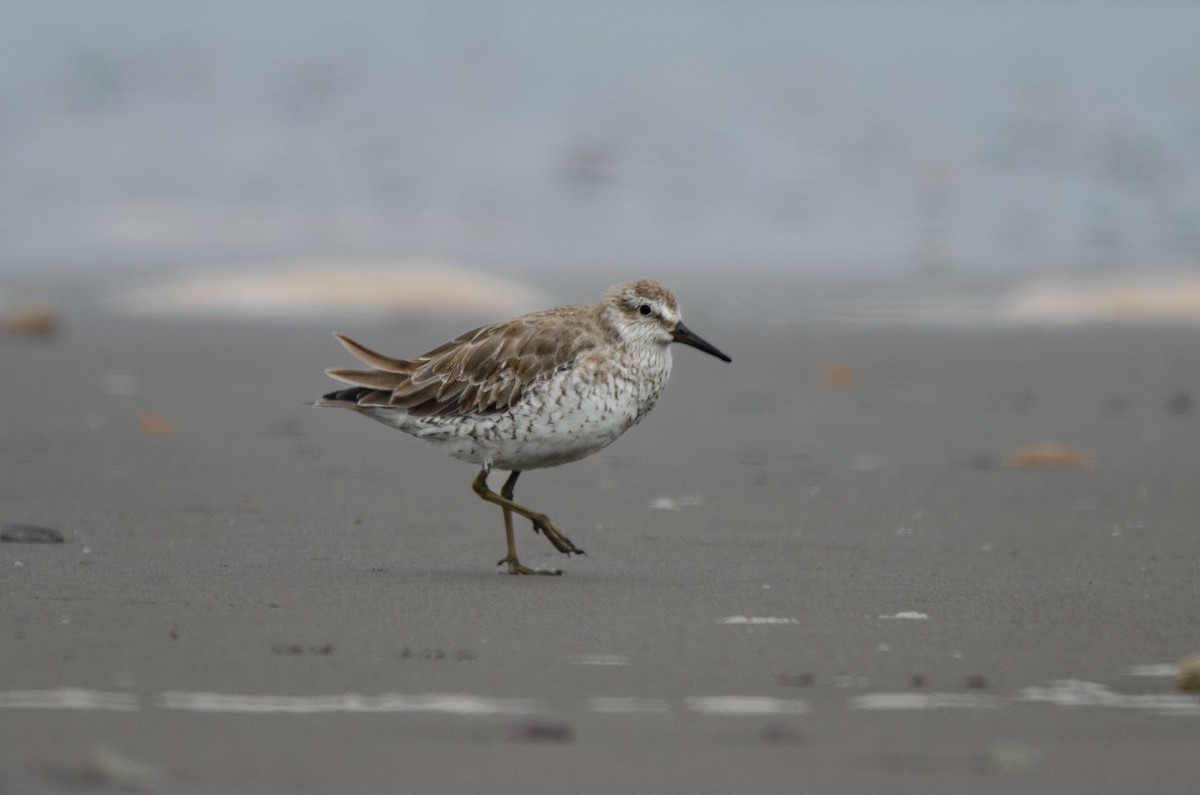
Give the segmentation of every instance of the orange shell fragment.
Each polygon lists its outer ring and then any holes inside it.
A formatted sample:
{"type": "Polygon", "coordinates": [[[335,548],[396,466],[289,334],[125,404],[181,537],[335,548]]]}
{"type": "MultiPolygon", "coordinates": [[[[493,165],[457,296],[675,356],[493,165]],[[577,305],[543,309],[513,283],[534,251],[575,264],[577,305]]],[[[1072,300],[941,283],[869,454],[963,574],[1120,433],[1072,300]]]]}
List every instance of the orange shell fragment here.
{"type": "Polygon", "coordinates": [[[830,360],[823,364],[821,375],[821,381],[824,388],[836,391],[851,391],[857,386],[857,375],[853,364],[845,360],[830,360]]]}
{"type": "Polygon", "coordinates": [[[174,432],[174,424],[169,418],[159,415],[147,414],[143,414],[138,416],[136,423],[137,431],[142,434],[153,435],[165,435],[174,432]]]}
{"type": "Polygon", "coordinates": [[[61,328],[61,319],[57,311],[51,306],[47,304],[32,304],[21,308],[15,309],[0,319],[0,329],[8,333],[38,336],[47,336],[55,333],[61,328]]]}
{"type": "Polygon", "coordinates": [[[1009,468],[1026,470],[1056,468],[1093,469],[1094,463],[1092,457],[1080,450],[1061,443],[1053,442],[1038,442],[1025,445],[1018,449],[1006,464],[1009,468]]]}

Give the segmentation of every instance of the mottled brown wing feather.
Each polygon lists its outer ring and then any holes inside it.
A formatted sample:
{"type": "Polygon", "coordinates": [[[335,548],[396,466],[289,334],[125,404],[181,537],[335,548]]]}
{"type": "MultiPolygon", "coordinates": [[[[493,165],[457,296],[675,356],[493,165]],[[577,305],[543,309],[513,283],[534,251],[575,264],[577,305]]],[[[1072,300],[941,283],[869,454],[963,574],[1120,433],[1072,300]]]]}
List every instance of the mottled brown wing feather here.
{"type": "Polygon", "coordinates": [[[584,308],[569,307],[525,316],[505,322],[477,328],[412,360],[397,360],[377,353],[348,338],[337,336],[359,359],[379,369],[369,371],[338,369],[326,371],[333,377],[374,391],[364,392],[357,404],[364,406],[385,406],[404,410],[413,416],[442,416],[464,412],[485,414],[503,411],[521,399],[525,389],[561,368],[572,366],[579,354],[598,345],[597,333],[589,324],[563,323],[567,316],[577,317],[584,308]]]}
{"type": "Polygon", "coordinates": [[[326,370],[326,374],[338,380],[359,386],[368,387],[378,390],[385,390],[389,392],[397,387],[406,377],[397,374],[375,370],[357,370],[340,368],[326,370]]]}

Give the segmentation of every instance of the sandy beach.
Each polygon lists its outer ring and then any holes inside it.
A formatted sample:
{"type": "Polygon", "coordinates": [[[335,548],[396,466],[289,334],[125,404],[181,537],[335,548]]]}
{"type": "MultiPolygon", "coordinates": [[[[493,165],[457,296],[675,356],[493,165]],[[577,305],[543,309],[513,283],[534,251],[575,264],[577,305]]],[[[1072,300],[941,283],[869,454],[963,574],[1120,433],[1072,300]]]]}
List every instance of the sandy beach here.
{"type": "Polygon", "coordinates": [[[572,466],[525,474],[518,495],[547,513],[588,555],[566,561],[523,524],[516,540],[524,563],[563,568],[562,578],[504,577],[493,564],[504,552],[500,513],[470,492],[473,468],[359,416],[304,405],[331,386],[322,369],[351,362],[329,333],[334,327],[386,352],[416,354],[463,330],[474,320],[252,321],[121,317],[97,310],[70,312],[56,338],[1,337],[0,523],[27,522],[60,529],[63,545],[0,544],[0,793],[147,790],[184,793],[465,792],[999,792],[1106,793],[1191,791],[1200,776],[1200,697],[1175,690],[1174,665],[1200,648],[1200,329],[1168,326],[986,327],[766,319],[684,303],[689,325],[734,358],[731,366],[680,348],[666,396],[645,422],[604,452],[572,466]],[[1019,458],[1024,447],[1053,442],[1078,455],[1055,461],[1019,458]]]}

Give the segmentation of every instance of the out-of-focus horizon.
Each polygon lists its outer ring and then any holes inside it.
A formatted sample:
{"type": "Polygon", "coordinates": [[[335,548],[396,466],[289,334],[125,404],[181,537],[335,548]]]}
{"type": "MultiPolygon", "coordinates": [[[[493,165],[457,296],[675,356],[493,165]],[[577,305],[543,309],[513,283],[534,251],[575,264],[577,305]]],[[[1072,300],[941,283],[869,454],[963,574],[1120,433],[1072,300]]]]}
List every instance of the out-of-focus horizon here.
{"type": "Polygon", "coordinates": [[[578,281],[571,273],[598,266],[613,277],[708,273],[1016,282],[1042,277],[1071,277],[1188,270],[1200,257],[1200,5],[1165,2],[680,3],[419,2],[77,3],[7,2],[0,34],[0,274],[151,273],[327,259],[354,262],[440,260],[503,274],[519,281],[578,281]]]}

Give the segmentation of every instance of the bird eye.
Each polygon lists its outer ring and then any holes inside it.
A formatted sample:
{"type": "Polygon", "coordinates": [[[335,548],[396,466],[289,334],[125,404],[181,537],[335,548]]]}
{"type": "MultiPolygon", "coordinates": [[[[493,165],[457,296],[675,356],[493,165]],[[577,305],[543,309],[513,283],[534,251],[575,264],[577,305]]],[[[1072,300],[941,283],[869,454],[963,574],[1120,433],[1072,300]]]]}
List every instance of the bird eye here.
{"type": "Polygon", "coordinates": [[[640,314],[645,316],[651,314],[652,310],[651,306],[647,304],[644,304],[639,307],[640,314]]]}

